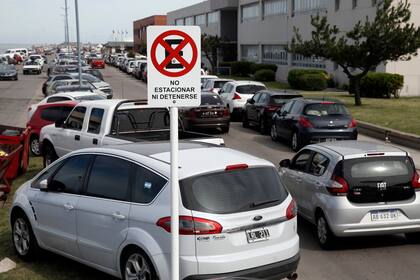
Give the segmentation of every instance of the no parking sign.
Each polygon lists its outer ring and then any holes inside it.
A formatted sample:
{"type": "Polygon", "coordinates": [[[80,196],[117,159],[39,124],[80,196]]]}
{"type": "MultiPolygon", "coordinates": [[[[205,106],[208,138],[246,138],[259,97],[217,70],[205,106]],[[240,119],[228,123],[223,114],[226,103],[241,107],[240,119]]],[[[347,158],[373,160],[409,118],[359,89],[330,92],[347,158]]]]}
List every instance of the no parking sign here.
{"type": "Polygon", "coordinates": [[[148,103],[152,106],[161,107],[199,106],[201,101],[201,83],[200,79],[201,73],[201,34],[199,26],[149,26],[147,29],[147,36],[148,62],[147,66],[148,84],[148,103]]]}

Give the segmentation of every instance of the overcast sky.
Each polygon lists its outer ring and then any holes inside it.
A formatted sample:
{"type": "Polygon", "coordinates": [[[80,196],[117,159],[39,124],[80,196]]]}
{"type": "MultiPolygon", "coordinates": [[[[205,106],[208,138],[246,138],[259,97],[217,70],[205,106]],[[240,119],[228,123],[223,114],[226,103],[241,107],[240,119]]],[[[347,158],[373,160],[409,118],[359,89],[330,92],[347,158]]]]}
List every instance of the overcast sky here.
{"type": "MultiPolygon", "coordinates": [[[[145,17],[156,14],[165,14],[170,11],[203,1],[204,0],[78,0],[81,37],[81,42],[88,42],[101,43],[112,40],[112,31],[116,30],[128,31],[128,36],[132,38],[132,29],[133,21],[145,17]]],[[[64,0],[1,0],[0,13],[0,44],[15,43],[23,44],[56,43],[64,42],[64,0]]],[[[69,18],[70,38],[71,42],[76,40],[76,34],[74,4],[74,0],[68,0],[69,8],[69,18]]]]}

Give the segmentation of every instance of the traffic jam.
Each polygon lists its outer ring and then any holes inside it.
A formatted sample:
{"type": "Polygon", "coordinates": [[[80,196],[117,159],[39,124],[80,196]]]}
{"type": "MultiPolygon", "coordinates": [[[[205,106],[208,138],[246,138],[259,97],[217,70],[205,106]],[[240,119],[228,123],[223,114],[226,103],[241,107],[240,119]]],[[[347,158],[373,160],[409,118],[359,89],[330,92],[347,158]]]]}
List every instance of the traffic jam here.
{"type": "Polygon", "coordinates": [[[9,203],[10,242],[19,258],[26,262],[32,261],[46,250],[118,278],[131,279],[298,279],[298,268],[304,264],[300,259],[300,242],[307,236],[298,236],[298,216],[312,225],[312,237],[326,254],[351,237],[358,237],[403,234],[408,243],[419,243],[420,236],[420,177],[409,151],[389,144],[358,140],[358,123],[344,104],[337,100],[306,98],[297,90],[273,90],[261,82],[208,75],[200,62],[200,31],[191,27],[156,26],[149,34],[147,54],[105,53],[101,49],[81,50],[67,48],[38,51],[10,49],[0,65],[0,78],[21,82],[18,73],[43,77],[42,100],[29,106],[26,113],[27,125],[25,129],[0,125],[0,194],[4,203],[9,203]],[[293,154],[292,158],[278,158],[278,164],[231,147],[224,141],[224,136],[231,134],[230,127],[238,122],[249,134],[255,131],[277,143],[283,143],[293,154]],[[102,73],[110,67],[148,88],[148,99],[115,99],[114,89],[102,73]],[[27,170],[30,161],[37,157],[42,158],[43,169],[18,187],[12,182],[27,170]],[[164,42],[180,38],[186,42],[168,45],[164,42]]]}

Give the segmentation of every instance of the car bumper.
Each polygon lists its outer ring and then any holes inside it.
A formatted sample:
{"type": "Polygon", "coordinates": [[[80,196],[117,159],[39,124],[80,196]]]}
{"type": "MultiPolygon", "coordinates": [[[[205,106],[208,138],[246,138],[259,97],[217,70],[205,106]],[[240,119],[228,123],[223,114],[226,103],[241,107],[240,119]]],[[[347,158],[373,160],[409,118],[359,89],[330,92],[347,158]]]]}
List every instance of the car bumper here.
{"type": "Polygon", "coordinates": [[[228,273],[218,274],[196,275],[192,275],[183,279],[186,280],[216,279],[221,279],[233,277],[246,277],[259,279],[276,280],[284,278],[294,273],[297,269],[300,258],[299,253],[294,256],[286,260],[254,268],[239,271],[228,273]]]}
{"type": "Polygon", "coordinates": [[[12,80],[16,78],[17,76],[18,75],[14,75],[12,76],[8,75],[6,76],[0,76],[0,80],[12,80]]]}
{"type": "Polygon", "coordinates": [[[305,144],[316,143],[322,142],[330,140],[357,140],[358,133],[356,129],[316,129],[310,128],[312,129],[307,129],[301,130],[300,135],[302,140],[305,144]]]}
{"type": "Polygon", "coordinates": [[[215,118],[213,119],[193,119],[187,120],[188,122],[189,127],[196,128],[212,128],[225,127],[229,127],[230,123],[230,118],[215,118]]]}
{"type": "Polygon", "coordinates": [[[413,198],[405,201],[382,203],[352,203],[345,197],[337,197],[334,199],[322,199],[327,203],[323,208],[325,214],[330,227],[332,231],[335,235],[343,237],[352,236],[362,236],[375,235],[394,234],[412,232],[420,232],[420,206],[420,193],[417,192],[413,198]],[[382,211],[385,210],[398,210],[398,218],[394,220],[382,221],[372,221],[371,214],[374,211],[382,211]]]}

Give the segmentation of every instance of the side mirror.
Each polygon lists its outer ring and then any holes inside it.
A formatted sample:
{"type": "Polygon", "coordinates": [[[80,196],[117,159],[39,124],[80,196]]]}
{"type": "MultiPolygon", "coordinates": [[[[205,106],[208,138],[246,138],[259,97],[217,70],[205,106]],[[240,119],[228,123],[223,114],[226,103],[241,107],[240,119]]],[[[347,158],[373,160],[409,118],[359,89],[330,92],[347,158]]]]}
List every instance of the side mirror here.
{"type": "Polygon", "coordinates": [[[281,114],[281,116],[285,116],[289,113],[286,111],[282,111],[281,114]]]}
{"type": "Polygon", "coordinates": [[[60,120],[56,120],[55,125],[56,128],[62,128],[64,124],[64,120],[62,119],[58,119],[60,120]]]}
{"type": "Polygon", "coordinates": [[[55,192],[61,192],[65,190],[65,185],[61,182],[53,180],[49,183],[48,190],[55,192]]]}
{"type": "Polygon", "coordinates": [[[39,185],[39,189],[42,191],[48,191],[48,181],[49,180],[45,179],[41,181],[40,181],[39,185]]]}
{"type": "Polygon", "coordinates": [[[280,160],[279,166],[283,168],[289,168],[291,164],[291,163],[290,159],[285,159],[281,161],[280,160]]]}
{"type": "Polygon", "coordinates": [[[247,103],[252,104],[256,103],[255,102],[255,100],[251,98],[247,100],[247,103]]]}

